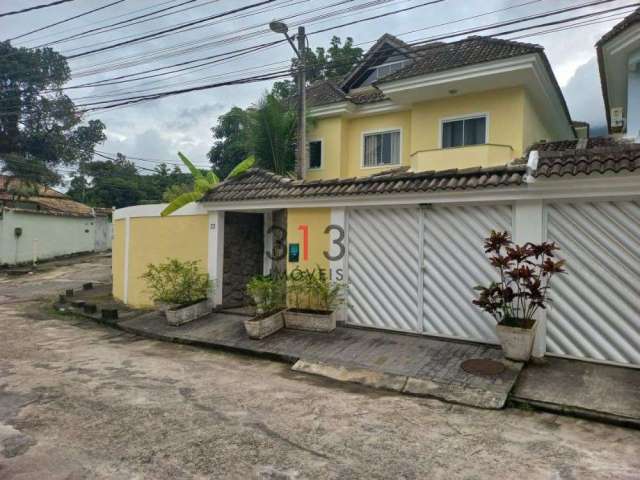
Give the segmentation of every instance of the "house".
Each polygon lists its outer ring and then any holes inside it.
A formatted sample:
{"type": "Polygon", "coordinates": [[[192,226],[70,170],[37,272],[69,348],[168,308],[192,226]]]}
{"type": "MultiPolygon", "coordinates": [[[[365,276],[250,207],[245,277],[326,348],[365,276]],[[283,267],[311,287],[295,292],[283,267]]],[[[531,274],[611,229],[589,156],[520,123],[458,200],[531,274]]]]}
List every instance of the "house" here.
{"type": "Polygon", "coordinates": [[[626,18],[601,38],[597,45],[598,62],[609,132],[640,141],[640,8],[626,18]]]}
{"type": "MultiPolygon", "coordinates": [[[[203,264],[216,284],[215,299],[218,304],[233,306],[245,281],[253,274],[318,267],[349,284],[348,304],[338,315],[348,325],[496,344],[493,319],[472,306],[473,286],[487,281],[493,274],[483,252],[483,239],[492,229],[509,230],[517,243],[556,241],[568,263],[570,274],[556,280],[553,309],[540,315],[535,355],[551,354],[607,363],[640,366],[640,145],[613,137],[587,138],[588,125],[573,122],[543,49],[536,45],[475,36],[456,42],[410,46],[386,34],[367,53],[362,63],[339,82],[323,81],[309,87],[309,112],[313,119],[304,179],[297,180],[254,169],[217,185],[193,208],[207,233],[206,253],[191,256],[203,264]]],[[[144,214],[124,211],[115,214],[118,245],[129,245],[122,253],[114,251],[114,262],[138,255],[131,241],[144,230],[144,214]]],[[[606,91],[620,79],[617,69],[603,75],[606,91]]],[[[117,269],[130,284],[135,281],[125,260],[117,269]]],[[[175,241],[189,242],[188,237],[175,234],[187,222],[173,228],[175,241]]],[[[632,119],[640,103],[629,104],[626,113],[632,119]]],[[[114,295],[128,295],[121,283],[114,286],[114,295]]]]}
{"type": "Polygon", "coordinates": [[[76,253],[107,250],[111,248],[111,209],[98,211],[73,200],[61,193],[46,186],[36,185],[34,191],[25,187],[25,183],[14,177],[0,175],[0,265],[12,265],[46,259],[76,253]]]}

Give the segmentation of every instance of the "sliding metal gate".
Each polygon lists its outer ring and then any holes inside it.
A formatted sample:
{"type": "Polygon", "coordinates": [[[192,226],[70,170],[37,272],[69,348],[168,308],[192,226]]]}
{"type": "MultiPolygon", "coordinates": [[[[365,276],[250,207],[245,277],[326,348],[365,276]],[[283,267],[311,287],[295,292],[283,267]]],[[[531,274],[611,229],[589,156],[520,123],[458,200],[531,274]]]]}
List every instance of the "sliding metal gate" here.
{"type": "Polygon", "coordinates": [[[479,284],[486,285],[491,278],[497,279],[495,272],[489,263],[483,249],[484,240],[492,230],[512,231],[512,210],[510,205],[481,206],[438,206],[424,210],[424,251],[423,268],[424,276],[422,294],[424,304],[423,309],[423,333],[493,343],[498,343],[495,333],[495,322],[492,317],[478,309],[472,302],[477,293],[472,289],[479,284]]]}
{"type": "Polygon", "coordinates": [[[421,239],[419,207],[401,208],[387,207],[383,208],[368,208],[349,210],[348,215],[348,278],[349,282],[348,323],[386,329],[417,332],[419,328],[419,300],[421,239]]]}
{"type": "Polygon", "coordinates": [[[640,365],[640,201],[617,201],[609,202],[554,203],[547,206],[547,234],[549,240],[557,242],[561,246],[560,256],[567,260],[567,274],[555,279],[551,290],[553,302],[547,321],[547,348],[550,353],[628,364],[640,365]]]}
{"type": "Polygon", "coordinates": [[[495,274],[484,256],[483,240],[492,229],[511,230],[511,207],[507,205],[492,206],[409,207],[390,207],[351,209],[348,213],[348,269],[349,291],[348,322],[357,325],[451,337],[495,343],[493,320],[471,304],[474,294],[473,286],[484,283],[495,274]]]}

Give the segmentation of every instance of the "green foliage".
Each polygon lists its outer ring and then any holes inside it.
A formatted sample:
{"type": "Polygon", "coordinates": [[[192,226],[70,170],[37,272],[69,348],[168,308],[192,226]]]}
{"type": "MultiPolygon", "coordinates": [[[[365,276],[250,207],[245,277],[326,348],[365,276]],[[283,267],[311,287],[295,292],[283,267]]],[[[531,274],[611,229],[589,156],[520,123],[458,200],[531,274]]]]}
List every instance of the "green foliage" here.
{"type": "MultiPolygon", "coordinates": [[[[180,152],[177,152],[180,158],[190,171],[193,177],[194,187],[193,191],[187,192],[180,195],[173,199],[165,209],[161,213],[162,216],[167,216],[179,209],[192,202],[198,201],[212,188],[220,182],[219,177],[214,172],[210,171],[205,174],[194,166],[188,158],[180,152]]],[[[254,157],[248,157],[237,165],[230,173],[227,178],[240,174],[250,168],[254,163],[254,157]]]]}
{"type": "Polygon", "coordinates": [[[175,184],[170,186],[166,189],[162,195],[162,200],[167,203],[169,203],[173,201],[181,195],[189,192],[193,190],[193,186],[188,184],[184,184],[180,183],[181,184],[175,184]]]}
{"type": "Polygon", "coordinates": [[[289,298],[289,302],[294,308],[304,310],[317,310],[325,312],[333,311],[345,302],[345,295],[347,287],[345,283],[331,281],[322,268],[314,269],[296,269],[289,274],[287,280],[287,294],[289,298]]]}
{"type": "Polygon", "coordinates": [[[295,157],[296,115],[287,103],[277,98],[272,94],[265,94],[250,113],[251,122],[250,141],[259,166],[281,175],[285,175],[294,170],[295,157]]]}
{"type": "Polygon", "coordinates": [[[252,297],[256,305],[258,314],[270,312],[284,308],[286,305],[286,277],[282,275],[277,276],[256,276],[251,279],[247,285],[247,294],[252,297]]]}
{"type": "MultiPolygon", "coordinates": [[[[290,80],[275,82],[270,92],[265,93],[256,104],[246,110],[235,106],[225,114],[219,117],[218,122],[212,129],[214,144],[208,155],[214,169],[224,176],[251,153],[255,154],[257,164],[261,167],[281,175],[287,175],[294,170],[296,134],[296,115],[293,100],[296,94],[296,83],[290,80]]],[[[307,83],[323,79],[337,80],[349,72],[354,65],[362,59],[363,50],[353,46],[353,39],[349,36],[344,43],[339,37],[334,36],[328,49],[318,47],[315,51],[307,48],[305,53],[308,70],[307,83]]],[[[299,60],[293,58],[291,67],[296,68],[299,60]]]]}
{"type": "MultiPolygon", "coordinates": [[[[331,80],[336,81],[340,79],[350,71],[354,65],[358,63],[362,58],[364,52],[361,48],[353,46],[353,37],[347,37],[343,45],[340,37],[333,36],[328,49],[321,47],[317,47],[314,51],[308,47],[305,51],[305,60],[307,67],[307,82],[312,83],[318,80],[331,80]]],[[[292,60],[293,67],[297,67],[299,64],[298,58],[292,60]]]]}
{"type": "Polygon", "coordinates": [[[65,58],[50,48],[39,49],[17,48],[6,41],[0,43],[0,110],[7,113],[0,116],[0,154],[5,160],[3,170],[23,179],[38,183],[51,185],[60,183],[61,178],[55,167],[79,164],[90,161],[95,145],[103,142],[106,138],[104,133],[105,125],[99,120],[92,120],[82,126],[82,117],[77,111],[71,99],[63,93],[62,86],[70,79],[70,71],[65,58]]]}
{"type": "Polygon", "coordinates": [[[177,166],[170,171],[166,164],[161,164],[156,167],[153,174],[140,175],[134,163],[119,154],[115,160],[89,162],[83,165],[83,175],[79,175],[73,178],[67,193],[71,198],[95,207],[114,207],[119,208],[139,204],[159,203],[163,201],[163,194],[174,185],[186,185],[185,191],[190,191],[193,187],[192,177],[188,174],[181,172],[177,166]]]}
{"type": "Polygon", "coordinates": [[[151,293],[153,300],[163,303],[181,305],[193,303],[207,298],[211,285],[208,274],[201,272],[197,261],[188,261],[182,262],[177,259],[173,258],[159,265],[149,264],[141,278],[145,280],[148,288],[151,293]]]}
{"type": "Polygon", "coordinates": [[[250,142],[248,141],[249,119],[248,112],[238,107],[234,107],[225,114],[219,117],[216,125],[211,129],[214,139],[214,144],[208,154],[209,160],[214,168],[222,177],[226,177],[233,168],[250,154],[250,142]]]}

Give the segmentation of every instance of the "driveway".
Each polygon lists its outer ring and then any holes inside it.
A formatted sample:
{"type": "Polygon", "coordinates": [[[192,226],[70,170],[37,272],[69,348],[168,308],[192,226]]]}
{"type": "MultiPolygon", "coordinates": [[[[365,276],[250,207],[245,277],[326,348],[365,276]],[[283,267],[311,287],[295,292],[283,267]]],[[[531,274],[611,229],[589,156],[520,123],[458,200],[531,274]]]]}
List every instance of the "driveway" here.
{"type": "Polygon", "coordinates": [[[469,479],[523,478],[530,479],[640,479],[640,431],[522,410],[486,411],[347,385],[291,372],[288,365],[237,355],[145,340],[83,320],[56,316],[38,297],[88,281],[108,278],[108,262],[98,258],[33,276],[0,280],[0,479],[136,479],[215,478],[314,479],[318,478],[469,479]]]}

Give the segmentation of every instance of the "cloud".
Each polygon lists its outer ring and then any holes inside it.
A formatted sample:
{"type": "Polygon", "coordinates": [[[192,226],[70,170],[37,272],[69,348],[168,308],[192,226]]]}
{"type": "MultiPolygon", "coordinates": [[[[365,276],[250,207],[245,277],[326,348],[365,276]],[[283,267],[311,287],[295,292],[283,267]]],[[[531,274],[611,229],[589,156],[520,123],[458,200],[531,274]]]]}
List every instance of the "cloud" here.
{"type": "Polygon", "coordinates": [[[166,121],[164,124],[167,128],[179,130],[188,129],[195,126],[203,119],[205,119],[212,123],[217,117],[214,113],[223,113],[225,106],[222,102],[217,102],[212,104],[207,104],[195,107],[185,108],[179,111],[176,118],[166,121]]]}
{"type": "Polygon", "coordinates": [[[573,119],[589,122],[592,128],[592,135],[603,134],[603,128],[606,128],[606,119],[598,69],[596,58],[594,57],[586,63],[578,68],[575,73],[569,80],[563,90],[568,105],[573,119]]]}

